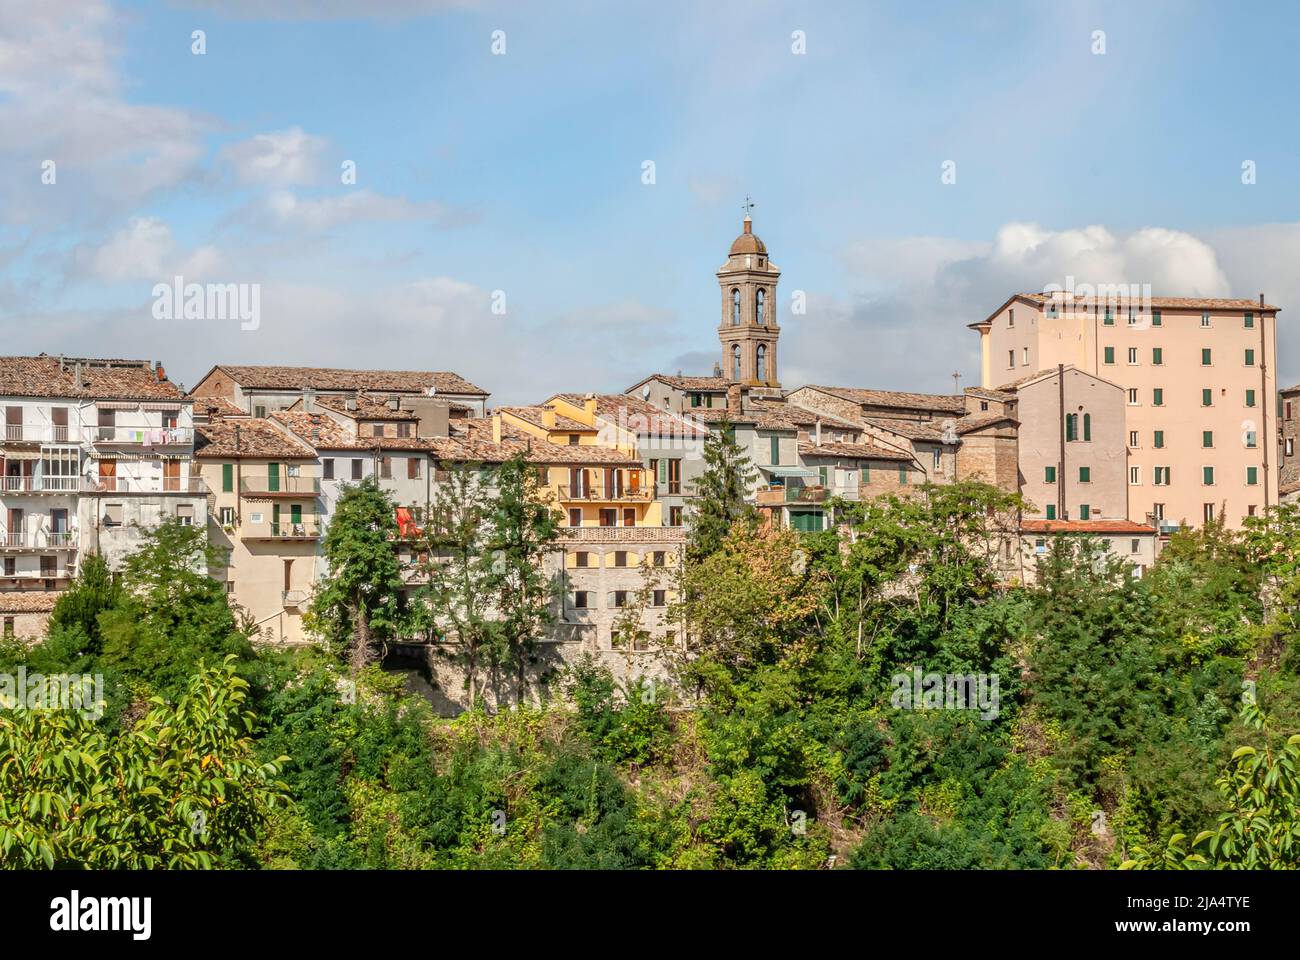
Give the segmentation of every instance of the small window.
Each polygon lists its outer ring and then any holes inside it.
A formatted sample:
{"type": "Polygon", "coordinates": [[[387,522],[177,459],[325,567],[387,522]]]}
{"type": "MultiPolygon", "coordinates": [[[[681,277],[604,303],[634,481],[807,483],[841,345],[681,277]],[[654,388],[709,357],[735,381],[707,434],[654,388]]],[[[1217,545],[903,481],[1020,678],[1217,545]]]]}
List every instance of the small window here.
{"type": "Polygon", "coordinates": [[[1163,448],[1164,446],[1164,430],[1157,430],[1153,432],[1153,446],[1158,449],[1163,448]]]}
{"type": "Polygon", "coordinates": [[[1137,388],[1129,388],[1127,392],[1128,398],[1128,405],[1135,406],[1139,404],[1139,392],[1137,388]]]}
{"type": "Polygon", "coordinates": [[[1030,361],[1029,356],[1029,349],[1027,346],[1022,348],[1022,366],[1028,366],[1030,361]]]}
{"type": "Polygon", "coordinates": [[[666,605],[666,590],[658,589],[653,591],[652,602],[652,606],[657,607],[662,607],[666,605]]]}
{"type": "Polygon", "coordinates": [[[652,555],[652,564],[656,567],[664,567],[666,564],[666,551],[654,551],[652,555]]]}
{"type": "Polygon", "coordinates": [[[1008,327],[1014,327],[1015,325],[1014,308],[1008,310],[1008,327]]]}
{"type": "Polygon", "coordinates": [[[900,485],[908,485],[908,467],[904,464],[900,464],[898,470],[898,481],[900,485]]]}
{"type": "Polygon", "coordinates": [[[1254,466],[1248,466],[1246,469],[1246,484],[1253,486],[1258,484],[1258,468],[1254,466]]]}
{"type": "Polygon", "coordinates": [[[1163,406],[1163,388],[1153,388],[1153,406],[1163,406]]]}
{"type": "Polygon", "coordinates": [[[582,527],[582,513],[581,508],[570,508],[568,515],[569,527],[582,527]]]}
{"type": "Polygon", "coordinates": [[[1090,467],[1084,466],[1079,467],[1079,483],[1090,483],[1090,467]]]}
{"type": "Polygon", "coordinates": [[[1212,406],[1213,402],[1213,398],[1212,389],[1207,388],[1203,388],[1202,391],[1201,405],[1204,407],[1212,406]]]}
{"type": "Polygon", "coordinates": [[[1255,353],[1254,349],[1247,348],[1244,352],[1244,359],[1245,365],[1249,367],[1255,365],[1255,353]]]}
{"type": "Polygon", "coordinates": [[[390,456],[382,456],[380,459],[380,474],[382,479],[391,479],[392,475],[392,466],[393,458],[390,456]]]}
{"type": "Polygon", "coordinates": [[[1130,485],[1140,485],[1141,479],[1140,481],[1141,470],[1140,466],[1135,465],[1131,465],[1129,469],[1129,481],[1130,485]]]}
{"type": "Polygon", "coordinates": [[[1202,348],[1201,353],[1201,365],[1206,366],[1212,365],[1212,352],[1211,348],[1202,348]]]}
{"type": "Polygon", "coordinates": [[[1152,310],[1152,326],[1158,327],[1162,325],[1162,315],[1160,310],[1152,310]]]}
{"type": "Polygon", "coordinates": [[[322,459],[322,466],[323,478],[329,480],[334,479],[335,460],[331,458],[322,459]]]}
{"type": "Polygon", "coordinates": [[[194,517],[193,510],[193,505],[187,504],[178,504],[176,508],[176,518],[179,524],[183,526],[192,526],[194,517]]]}
{"type": "Polygon", "coordinates": [[[1127,361],[1129,365],[1136,365],[1138,362],[1138,349],[1135,347],[1130,347],[1127,351],[1127,361]]]}
{"type": "Polygon", "coordinates": [[[1152,350],[1152,365],[1163,365],[1163,350],[1159,347],[1154,347],[1152,350]]]}
{"type": "Polygon", "coordinates": [[[614,565],[617,567],[625,567],[628,565],[627,561],[628,555],[627,551],[616,551],[614,555],[615,560],[614,565]]]}
{"type": "Polygon", "coordinates": [[[579,551],[575,553],[575,566],[579,568],[585,568],[589,566],[589,551],[579,551]]]}
{"type": "Polygon", "coordinates": [[[1202,431],[1202,448],[1212,448],[1214,445],[1214,436],[1213,431],[1202,431]]]}
{"type": "Polygon", "coordinates": [[[1207,312],[1203,312],[1201,316],[1201,328],[1209,328],[1211,325],[1210,314],[1207,312]]]}
{"type": "Polygon", "coordinates": [[[1244,314],[1244,328],[1250,329],[1254,327],[1254,315],[1251,311],[1244,314]]]}
{"type": "Polygon", "coordinates": [[[109,527],[120,526],[123,522],[123,504],[106,504],[103,520],[104,526],[109,527]]]}
{"type": "Polygon", "coordinates": [[[1129,446],[1132,448],[1137,448],[1140,444],[1140,431],[1129,431],[1129,446]]]}
{"type": "Polygon", "coordinates": [[[354,480],[361,480],[363,477],[363,460],[354,458],[351,462],[351,478],[354,480]]]}
{"type": "Polygon", "coordinates": [[[1207,523],[1212,523],[1216,517],[1216,511],[1214,503],[1203,503],[1203,520],[1207,523]]]}
{"type": "Polygon", "coordinates": [[[1140,553],[1140,539],[1135,538],[1130,541],[1130,553],[1135,554],[1140,553]]]}
{"type": "Polygon", "coordinates": [[[577,434],[568,434],[568,445],[572,446],[576,446],[580,444],[580,436],[577,434]]]}
{"type": "Polygon", "coordinates": [[[1057,468],[1054,466],[1045,466],[1045,483],[1052,484],[1056,483],[1057,475],[1057,468]]]}
{"type": "Polygon", "coordinates": [[[1086,521],[1091,518],[1091,508],[1089,504],[1081,504],[1079,508],[1079,515],[1080,519],[1086,521]]]}
{"type": "Polygon", "coordinates": [[[1244,434],[1244,444],[1247,449],[1255,449],[1257,446],[1257,433],[1253,430],[1247,430],[1244,434]]]}
{"type": "Polygon", "coordinates": [[[780,465],[780,446],[779,437],[774,436],[770,438],[770,445],[771,465],[780,465]]]}
{"type": "Polygon", "coordinates": [[[574,597],[574,605],[575,609],[585,609],[589,608],[589,591],[580,590],[575,592],[574,597]]]}
{"type": "Polygon", "coordinates": [[[619,609],[627,607],[629,591],[623,590],[613,591],[613,607],[619,609]]]}
{"type": "Polygon", "coordinates": [[[254,405],[254,417],[259,418],[266,418],[267,409],[265,405],[254,405]]]}
{"type": "Polygon", "coordinates": [[[233,507],[226,506],[220,508],[219,515],[219,521],[222,526],[232,526],[235,522],[236,513],[233,507]]]}
{"type": "Polygon", "coordinates": [[[1256,391],[1253,389],[1247,389],[1245,392],[1245,407],[1256,407],[1256,391]]]}
{"type": "Polygon", "coordinates": [[[1008,368],[1014,368],[1015,364],[1015,358],[1014,349],[1008,351],[1008,368]]]}
{"type": "Polygon", "coordinates": [[[419,479],[421,476],[421,460],[417,457],[411,457],[407,459],[407,479],[419,479]]]}
{"type": "Polygon", "coordinates": [[[1056,520],[1056,504],[1047,504],[1045,510],[1045,515],[1047,520],[1056,520]]]}
{"type": "Polygon", "coordinates": [[[234,464],[225,462],[222,466],[222,492],[233,492],[234,484],[234,464]]]}
{"type": "Polygon", "coordinates": [[[1203,466],[1203,484],[1209,486],[1214,485],[1215,479],[1214,466],[1203,466]]]}
{"type": "Polygon", "coordinates": [[[1108,346],[1104,348],[1104,363],[1108,365],[1113,365],[1115,362],[1115,348],[1112,346],[1108,346]]]}
{"type": "Polygon", "coordinates": [[[1114,326],[1114,316],[1111,307],[1107,306],[1103,318],[1103,325],[1108,326],[1114,326]]]}

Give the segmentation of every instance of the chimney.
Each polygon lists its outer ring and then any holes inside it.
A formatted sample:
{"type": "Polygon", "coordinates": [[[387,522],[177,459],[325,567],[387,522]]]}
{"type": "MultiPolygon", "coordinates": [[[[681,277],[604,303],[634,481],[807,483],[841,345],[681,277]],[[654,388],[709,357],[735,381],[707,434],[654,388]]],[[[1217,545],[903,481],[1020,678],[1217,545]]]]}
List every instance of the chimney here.
{"type": "Polygon", "coordinates": [[[554,429],[556,425],[556,417],[554,407],[549,405],[541,407],[542,425],[549,430],[554,429]]]}
{"type": "Polygon", "coordinates": [[[315,398],[316,394],[313,388],[308,387],[303,390],[303,411],[311,413],[314,409],[315,398]]]}
{"type": "Polygon", "coordinates": [[[389,409],[395,412],[400,410],[400,399],[395,395],[389,397],[388,402],[389,409]]]}
{"type": "Polygon", "coordinates": [[[743,413],[743,409],[741,385],[737,383],[727,385],[727,410],[729,415],[734,415],[738,416],[743,413]]]}
{"type": "Polygon", "coordinates": [[[502,432],[500,414],[495,412],[492,416],[492,432],[493,442],[498,444],[501,443],[502,432]]]}
{"type": "Polygon", "coordinates": [[[720,362],[715,361],[713,368],[713,377],[718,378],[722,378],[722,370],[720,362]]]}
{"type": "Polygon", "coordinates": [[[349,411],[357,411],[357,399],[355,395],[348,395],[345,400],[345,409],[349,411]]]}
{"type": "Polygon", "coordinates": [[[815,445],[820,447],[822,443],[822,421],[820,417],[817,417],[815,423],[815,445]]]}
{"type": "Polygon", "coordinates": [[[597,408],[597,402],[594,392],[588,392],[584,397],[584,410],[588,416],[594,418],[597,408]]]}
{"type": "Polygon", "coordinates": [[[1259,303],[1261,310],[1265,307],[1265,295],[1261,292],[1259,295],[1259,303]]]}
{"type": "Polygon", "coordinates": [[[161,361],[155,361],[155,367],[156,377],[159,382],[167,382],[167,376],[163,365],[161,361]]]}
{"type": "Polygon", "coordinates": [[[79,389],[84,386],[83,371],[83,367],[81,362],[77,361],[74,368],[75,386],[79,389]]]}
{"type": "Polygon", "coordinates": [[[241,428],[239,424],[236,423],[234,433],[234,447],[237,454],[241,451],[241,428]]]}

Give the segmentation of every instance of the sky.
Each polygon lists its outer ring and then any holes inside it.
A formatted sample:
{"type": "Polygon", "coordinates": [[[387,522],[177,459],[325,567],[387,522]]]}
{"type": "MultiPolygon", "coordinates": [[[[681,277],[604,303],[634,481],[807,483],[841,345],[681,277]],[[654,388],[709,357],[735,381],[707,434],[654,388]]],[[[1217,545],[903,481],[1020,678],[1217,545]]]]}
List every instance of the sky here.
{"type": "Polygon", "coordinates": [[[621,391],[652,372],[711,373],[721,301],[716,276],[752,197],[754,226],[782,273],[776,301],[783,386],[811,383],[937,392],[978,383],[978,337],[965,326],[989,315],[1013,292],[1075,282],[1149,284],[1154,295],[1258,297],[1280,306],[1278,381],[1300,382],[1300,128],[1294,122],[1293,54],[1300,29],[1296,4],[1003,2],[967,3],[541,3],[432,0],[44,0],[0,1],[0,353],[161,359],[173,379],[190,388],[216,362],[454,370],[491,392],[495,403],[539,402],[557,391],[621,391]],[[258,319],[160,317],[156,285],[242,284],[258,292],[258,319]]]}

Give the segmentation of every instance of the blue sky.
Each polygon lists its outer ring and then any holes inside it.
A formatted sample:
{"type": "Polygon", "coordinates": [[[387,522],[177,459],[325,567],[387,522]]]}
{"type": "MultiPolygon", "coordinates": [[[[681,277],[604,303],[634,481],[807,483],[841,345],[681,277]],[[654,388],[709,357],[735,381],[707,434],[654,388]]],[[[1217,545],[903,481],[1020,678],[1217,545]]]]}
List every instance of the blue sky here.
{"type": "Polygon", "coordinates": [[[12,351],[162,358],[174,377],[190,385],[214,362],[348,364],[459,370],[507,402],[539,400],[557,390],[621,389],[653,370],[708,372],[715,356],[719,297],[714,274],[739,227],[744,196],[755,198],[754,225],[781,268],[782,382],[950,390],[954,368],[977,380],[977,341],[965,328],[1016,290],[1079,279],[1149,283],[1158,295],[1267,296],[1283,307],[1280,379],[1300,381],[1300,341],[1287,317],[1300,313],[1300,168],[1290,58],[1299,24],[1290,5],[1146,4],[431,3],[420,0],[238,0],[165,4],[64,0],[29,5],[0,0],[0,322],[12,351]],[[193,281],[261,284],[261,327],[242,332],[236,322],[154,320],[151,287],[179,273],[193,281]],[[807,292],[808,314],[788,315],[792,291],[807,292]],[[356,185],[339,182],[342,162],[356,163],[356,185]],[[53,159],[58,182],[41,184],[41,163],[53,159]],[[205,31],[206,54],[191,53],[191,31],[205,31]],[[493,290],[505,292],[505,316],[490,311],[493,290]],[[505,55],[491,53],[494,30],[505,31],[505,55]],[[956,163],[956,184],[941,183],[943,162],[956,163]],[[1256,183],[1242,184],[1242,162],[1255,163],[1256,183]],[[806,37],[806,54],[791,51],[794,31],[806,37]],[[643,184],[643,162],[655,163],[655,183],[643,184]]]}

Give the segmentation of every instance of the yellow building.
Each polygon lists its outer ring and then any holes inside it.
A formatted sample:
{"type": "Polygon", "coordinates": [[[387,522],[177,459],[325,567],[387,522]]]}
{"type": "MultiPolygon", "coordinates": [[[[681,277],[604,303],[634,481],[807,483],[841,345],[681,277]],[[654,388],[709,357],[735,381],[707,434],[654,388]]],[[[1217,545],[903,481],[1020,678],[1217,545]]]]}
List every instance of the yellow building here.
{"type": "Polygon", "coordinates": [[[226,568],[212,571],[214,577],[225,580],[232,600],[249,613],[262,639],[277,642],[306,642],[302,621],[316,575],[321,532],[319,510],[321,485],[315,451],[269,420],[249,417],[225,418],[219,416],[196,428],[195,463],[210,492],[209,529],[211,543],[227,552],[226,568]]]}

